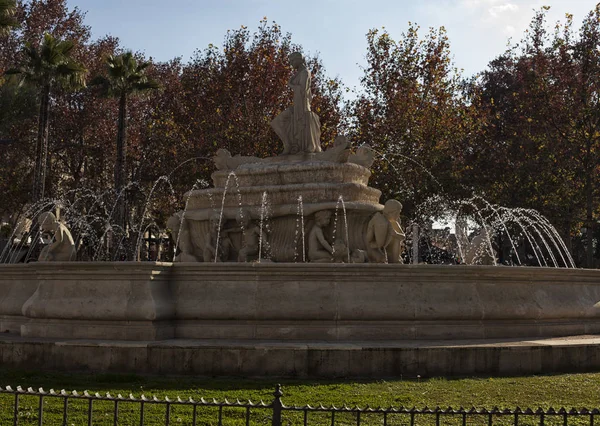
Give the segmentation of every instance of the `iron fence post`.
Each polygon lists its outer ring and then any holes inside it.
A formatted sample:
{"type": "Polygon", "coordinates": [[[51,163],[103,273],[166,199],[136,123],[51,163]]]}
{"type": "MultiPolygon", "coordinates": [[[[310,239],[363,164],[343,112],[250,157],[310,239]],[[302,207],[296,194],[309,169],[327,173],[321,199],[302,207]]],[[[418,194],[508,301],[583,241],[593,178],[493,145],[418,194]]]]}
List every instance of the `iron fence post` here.
{"type": "Polygon", "coordinates": [[[273,412],[272,419],[272,426],[281,426],[281,419],[282,405],[281,398],[283,395],[280,384],[277,384],[275,390],[273,394],[275,398],[272,403],[272,408],[273,412]]]}

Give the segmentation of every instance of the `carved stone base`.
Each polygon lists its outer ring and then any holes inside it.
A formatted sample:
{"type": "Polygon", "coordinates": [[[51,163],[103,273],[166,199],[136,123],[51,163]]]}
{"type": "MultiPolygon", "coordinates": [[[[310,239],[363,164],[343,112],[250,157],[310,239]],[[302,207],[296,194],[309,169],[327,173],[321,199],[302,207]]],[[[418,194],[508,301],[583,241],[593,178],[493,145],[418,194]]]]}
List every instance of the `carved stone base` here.
{"type": "Polygon", "coordinates": [[[350,251],[366,249],[365,239],[366,227],[371,216],[383,208],[379,203],[381,192],[367,185],[370,171],[359,164],[310,161],[297,163],[289,162],[246,164],[239,167],[234,173],[219,171],[213,174],[215,188],[193,191],[185,195],[187,210],[182,215],[190,230],[191,244],[194,248],[194,256],[203,259],[203,250],[208,241],[210,230],[209,220],[216,215],[220,220],[222,228],[221,234],[230,237],[233,247],[228,257],[221,257],[221,261],[236,261],[242,243],[241,232],[227,232],[237,227],[236,218],[242,208],[257,225],[262,222],[266,237],[262,247],[261,259],[270,259],[276,262],[302,262],[306,257],[308,235],[314,223],[314,213],[328,209],[334,216],[325,231],[325,237],[333,244],[335,240],[341,240],[350,251]]]}

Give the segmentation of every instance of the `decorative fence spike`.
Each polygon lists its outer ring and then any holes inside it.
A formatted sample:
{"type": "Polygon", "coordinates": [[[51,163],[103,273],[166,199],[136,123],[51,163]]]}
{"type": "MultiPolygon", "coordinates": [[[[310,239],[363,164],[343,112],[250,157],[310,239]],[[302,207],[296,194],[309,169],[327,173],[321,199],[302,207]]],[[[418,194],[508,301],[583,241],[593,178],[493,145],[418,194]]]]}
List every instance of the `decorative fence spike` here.
{"type": "MultiPolygon", "coordinates": [[[[511,424],[519,422],[519,415],[531,417],[538,416],[536,420],[526,419],[522,420],[536,424],[543,425],[545,416],[563,416],[562,422],[567,425],[568,417],[600,415],[600,410],[596,408],[590,410],[586,408],[579,409],[561,407],[558,411],[552,407],[545,410],[540,407],[534,410],[528,407],[524,409],[518,406],[513,410],[494,407],[489,411],[485,408],[479,409],[472,406],[468,410],[461,406],[457,409],[451,407],[443,408],[437,406],[433,409],[426,406],[421,409],[415,407],[409,408],[402,406],[398,408],[391,406],[387,408],[374,408],[369,405],[362,407],[357,405],[351,406],[344,404],[338,408],[333,404],[326,407],[320,402],[318,406],[302,405],[285,406],[280,399],[281,390],[279,387],[274,394],[276,399],[266,404],[261,398],[259,403],[248,400],[242,402],[238,397],[234,402],[226,399],[222,403],[214,398],[207,400],[202,397],[197,402],[191,397],[184,399],[178,396],[172,398],[165,396],[161,399],[155,395],[147,397],[142,393],[138,400],[131,392],[127,400],[119,393],[115,399],[108,391],[104,396],[97,392],[91,392],[85,389],[82,394],[75,390],[71,391],[62,390],[58,391],[51,388],[46,392],[41,386],[36,390],[29,386],[25,391],[20,385],[15,389],[9,385],[0,388],[0,394],[15,394],[15,413],[19,414],[18,395],[23,394],[39,396],[39,403],[42,408],[43,397],[64,399],[64,407],[63,415],[66,420],[69,399],[88,399],[90,417],[92,412],[92,405],[95,400],[104,401],[114,401],[114,419],[118,417],[118,401],[126,401],[141,404],[145,402],[166,406],[167,414],[167,424],[171,405],[193,405],[194,417],[198,407],[219,407],[219,417],[224,407],[244,407],[248,417],[252,407],[266,410],[273,410],[273,416],[278,415],[277,419],[281,420],[281,411],[304,411],[305,420],[310,412],[324,412],[331,416],[331,422],[335,424],[335,413],[343,412],[348,413],[355,413],[357,424],[361,423],[360,413],[364,412],[374,416],[381,415],[385,423],[388,419],[387,414],[392,413],[409,414],[413,423],[415,414],[424,415],[434,415],[436,423],[440,423],[440,416],[462,416],[462,422],[466,422],[467,416],[482,416],[491,423],[493,415],[506,416],[514,416],[514,420],[510,420],[511,424]],[[276,412],[275,403],[279,404],[276,412]]],[[[451,420],[444,417],[443,422],[460,420],[455,418],[451,420]]],[[[433,421],[432,417],[423,420],[424,422],[433,421]]],[[[593,424],[593,416],[588,423],[593,424]]],[[[143,404],[140,408],[143,417],[143,404]]],[[[250,418],[246,417],[247,423],[250,418]]]]}

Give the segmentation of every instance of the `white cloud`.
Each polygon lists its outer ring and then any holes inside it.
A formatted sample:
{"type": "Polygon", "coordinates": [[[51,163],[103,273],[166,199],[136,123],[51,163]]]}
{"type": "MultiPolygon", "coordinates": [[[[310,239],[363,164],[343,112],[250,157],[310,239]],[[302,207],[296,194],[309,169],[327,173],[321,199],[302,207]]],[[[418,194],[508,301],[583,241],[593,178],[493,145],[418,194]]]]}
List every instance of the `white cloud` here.
{"type": "MultiPolygon", "coordinates": [[[[412,20],[418,22],[423,27],[435,27],[444,25],[447,29],[455,62],[459,68],[465,68],[465,75],[471,75],[484,69],[489,61],[504,51],[509,43],[516,43],[521,39],[535,13],[544,5],[552,6],[547,15],[547,26],[550,31],[557,20],[564,22],[564,13],[569,12],[574,15],[574,27],[578,28],[582,19],[594,6],[598,0],[435,0],[436,7],[419,7],[423,17],[418,16],[412,20]]],[[[424,0],[418,4],[431,4],[434,0],[424,0]]]]}
{"type": "Polygon", "coordinates": [[[505,3],[505,4],[494,6],[489,9],[488,10],[489,15],[494,18],[498,17],[500,14],[504,14],[506,12],[515,12],[519,10],[518,6],[512,3],[505,3]]]}
{"type": "Polygon", "coordinates": [[[480,6],[490,5],[501,2],[503,0],[461,0],[459,5],[468,8],[476,8],[480,6]]]}

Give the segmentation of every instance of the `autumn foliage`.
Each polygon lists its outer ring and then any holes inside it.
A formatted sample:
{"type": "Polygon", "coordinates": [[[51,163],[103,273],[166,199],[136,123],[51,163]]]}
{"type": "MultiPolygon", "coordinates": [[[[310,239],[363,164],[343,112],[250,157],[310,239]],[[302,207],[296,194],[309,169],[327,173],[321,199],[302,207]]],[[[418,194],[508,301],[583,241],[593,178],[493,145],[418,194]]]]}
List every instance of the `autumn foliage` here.
{"type": "MultiPolygon", "coordinates": [[[[405,219],[418,220],[419,207],[433,196],[448,200],[480,195],[492,203],[536,209],[548,217],[569,244],[593,247],[592,230],[582,239],[581,229],[593,230],[600,214],[600,7],[594,8],[576,30],[570,17],[550,30],[541,8],[521,41],[492,60],[480,74],[466,78],[452,62],[451,45],[444,28],[421,30],[415,23],[395,38],[384,30],[370,30],[367,34],[366,64],[360,86],[350,100],[345,98],[343,82],[328,76],[319,56],[306,58],[312,74],[313,111],[320,115],[323,145],[328,146],[339,133],[347,133],[355,147],[368,143],[377,153],[371,184],[383,191],[383,199],[396,198],[403,202],[405,219]]],[[[176,210],[184,192],[195,186],[205,185],[214,170],[210,159],[219,148],[227,148],[232,154],[271,156],[283,149],[268,122],[290,104],[292,94],[287,85],[290,76],[289,53],[303,50],[276,23],[263,19],[254,31],[243,26],[225,33],[222,45],[201,46],[187,62],[178,57],[166,62],[156,62],[110,36],[92,40],[82,11],[69,7],[66,0],[19,1],[10,16],[20,26],[0,32],[0,73],[23,66],[26,60],[25,46],[40,46],[45,34],[73,43],[72,57],[87,70],[87,87],[77,90],[57,87],[51,95],[45,185],[47,197],[76,199],[86,192],[114,192],[120,100],[108,97],[98,87],[89,84],[94,77],[106,75],[106,60],[132,50],[135,61],[150,64],[143,72],[160,88],[127,98],[125,164],[118,186],[127,185],[127,215],[132,222],[146,209],[154,222],[164,224],[165,216],[176,210]],[[149,206],[143,205],[153,187],[157,194],[149,206]],[[163,184],[153,186],[163,176],[163,184]]],[[[32,199],[40,91],[28,86],[17,88],[1,77],[0,90],[0,217],[19,210],[32,199]]],[[[589,264],[598,253],[579,256],[579,264],[589,264]]]]}

